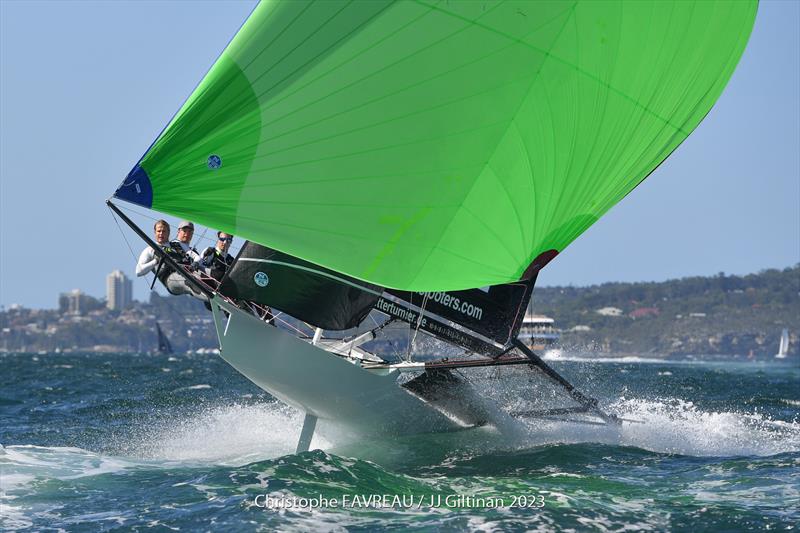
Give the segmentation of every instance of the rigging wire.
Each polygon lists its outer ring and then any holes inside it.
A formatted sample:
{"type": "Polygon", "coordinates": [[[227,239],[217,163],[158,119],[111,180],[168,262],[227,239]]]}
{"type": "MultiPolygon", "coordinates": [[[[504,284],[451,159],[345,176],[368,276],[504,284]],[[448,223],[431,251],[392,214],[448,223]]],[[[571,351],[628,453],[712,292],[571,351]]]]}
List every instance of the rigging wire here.
{"type": "MultiPolygon", "coordinates": [[[[204,228],[202,235],[196,238],[195,243],[191,246],[196,249],[196,247],[199,243],[199,241],[204,240],[206,240],[206,232],[207,234],[209,228],[205,225],[204,228]]],[[[215,243],[216,245],[216,240],[215,243]]]]}
{"type": "MultiPolygon", "coordinates": [[[[135,262],[139,261],[119,222],[115,213],[109,208],[113,219],[129,250],[135,262]]],[[[275,321],[280,323],[289,329],[294,331],[301,336],[305,334],[292,324],[280,317],[283,313],[272,314],[275,321]]],[[[175,315],[182,317],[182,314],[169,302],[169,298],[160,298],[175,315]]],[[[126,208],[127,211],[133,212],[143,217],[153,220],[159,220],[132,209],[126,208]]],[[[142,277],[142,281],[147,285],[149,291],[154,292],[150,287],[149,276],[147,275],[142,277]]],[[[207,226],[199,240],[203,240],[208,229],[207,226]]],[[[151,282],[154,283],[155,279],[151,282]]]]}
{"type": "Polygon", "coordinates": [[[429,294],[428,292],[425,292],[416,325],[414,329],[414,332],[408,344],[407,355],[406,361],[411,363],[411,353],[415,340],[420,328],[429,294]]]}
{"type": "MultiPolygon", "coordinates": [[[[129,250],[134,261],[138,264],[138,258],[135,253],[122,228],[115,213],[109,207],[109,211],[111,214],[113,219],[129,250]]],[[[161,297],[160,300],[176,315],[182,318],[185,325],[185,319],[183,319],[183,315],[170,303],[168,298],[161,297]]],[[[151,283],[149,280],[149,273],[144,276],[136,276],[137,278],[141,278],[147,288],[148,293],[156,292],[151,289],[151,283]]],[[[153,283],[156,281],[153,278],[153,283]]],[[[154,278],[155,274],[153,274],[154,278]]]]}
{"type": "Polygon", "coordinates": [[[108,208],[116,225],[122,236],[131,254],[133,259],[138,262],[138,259],[120,225],[116,216],[112,210],[108,208]]]}
{"type": "MultiPolygon", "coordinates": [[[[118,206],[119,208],[124,210],[155,222],[155,221],[163,219],[162,218],[147,214],[127,206],[118,206]]],[[[216,244],[216,240],[205,236],[207,232],[210,228],[206,226],[202,226],[205,228],[202,235],[196,238],[195,247],[201,241],[211,242],[212,246],[216,244]]],[[[235,246],[232,245],[229,251],[232,255],[236,255],[234,252],[238,251],[239,245],[235,246]]]]}
{"type": "MultiPolygon", "coordinates": [[[[381,324],[378,323],[374,316],[374,314],[371,310],[366,317],[371,320],[373,325],[372,327],[368,328],[368,331],[372,331],[374,335],[374,338],[377,338],[377,334],[386,326],[393,320],[390,318],[381,324]]],[[[355,337],[357,338],[359,332],[362,325],[366,323],[366,319],[357,326],[357,332],[355,337]]],[[[353,346],[351,345],[348,356],[352,355],[353,346]]]]}
{"type": "MultiPolygon", "coordinates": [[[[159,218],[140,212],[132,208],[126,206],[126,207],[123,208],[128,212],[136,214],[144,218],[148,218],[149,219],[155,221],[159,220],[159,218]]],[[[117,206],[122,209],[123,207],[117,206]]]]}
{"type": "MultiPolygon", "coordinates": [[[[118,219],[113,211],[109,207],[109,211],[111,214],[113,219],[129,250],[134,261],[138,263],[138,259],[129,242],[122,228],[119,223],[118,219]]],[[[143,281],[148,289],[148,291],[152,292],[149,276],[150,272],[144,276],[137,276],[136,275],[137,279],[141,277],[143,281]]],[[[177,311],[173,307],[173,311],[177,311]]],[[[155,274],[152,275],[155,277],[155,274]]]]}

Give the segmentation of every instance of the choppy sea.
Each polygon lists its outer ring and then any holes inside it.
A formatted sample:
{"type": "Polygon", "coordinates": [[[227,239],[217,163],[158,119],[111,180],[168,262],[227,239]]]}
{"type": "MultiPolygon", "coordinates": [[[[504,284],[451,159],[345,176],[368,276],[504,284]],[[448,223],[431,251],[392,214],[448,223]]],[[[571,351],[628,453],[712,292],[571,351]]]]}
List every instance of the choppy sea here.
{"type": "Polygon", "coordinates": [[[800,371],[796,363],[678,362],[634,360],[558,361],[552,365],[600,399],[611,411],[641,422],[614,428],[539,421],[527,421],[513,439],[484,428],[443,435],[425,435],[386,440],[314,438],[312,451],[294,454],[302,416],[261,392],[215,355],[45,354],[1,354],[0,363],[0,529],[28,531],[184,530],[248,531],[257,530],[354,530],[611,531],[634,530],[710,531],[791,530],[800,523],[800,371]]]}

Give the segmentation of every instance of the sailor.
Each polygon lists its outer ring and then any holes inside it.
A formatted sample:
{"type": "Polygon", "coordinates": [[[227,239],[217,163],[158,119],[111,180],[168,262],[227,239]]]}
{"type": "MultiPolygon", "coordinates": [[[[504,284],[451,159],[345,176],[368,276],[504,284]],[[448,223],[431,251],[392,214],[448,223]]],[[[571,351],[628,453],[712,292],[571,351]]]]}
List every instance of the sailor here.
{"type": "Polygon", "coordinates": [[[230,267],[234,260],[233,256],[228,253],[230,247],[234,236],[220,231],[216,233],[218,238],[215,247],[208,247],[204,249],[201,255],[201,268],[217,281],[221,281],[226,271],[230,267]]]}
{"type": "MultiPolygon", "coordinates": [[[[155,270],[159,264],[160,258],[155,253],[155,249],[148,247],[141,252],[136,268],[136,275],[140,277],[155,270]]],[[[165,250],[170,247],[169,243],[170,225],[164,220],[158,220],[154,225],[155,241],[161,248],[165,250]]]]}
{"type": "MultiPolygon", "coordinates": [[[[202,257],[201,264],[202,271],[214,278],[217,282],[221,282],[223,277],[234,261],[234,257],[228,252],[233,240],[233,235],[218,230],[217,235],[218,238],[215,247],[207,247],[201,254],[202,257]]],[[[252,314],[271,325],[275,326],[274,317],[270,307],[265,305],[246,301],[238,301],[241,305],[250,310],[252,314]]]]}
{"type": "MultiPolygon", "coordinates": [[[[140,255],[136,268],[136,274],[140,277],[155,271],[158,278],[172,295],[190,294],[204,301],[208,299],[203,293],[195,289],[186,281],[185,277],[166,264],[153,248],[147,247],[140,255]]],[[[179,264],[190,267],[193,262],[190,255],[184,251],[180,240],[169,242],[170,226],[165,220],[157,220],[154,226],[156,244],[168,255],[179,264]]],[[[187,239],[191,239],[191,231],[187,239]]],[[[184,221],[180,226],[186,226],[184,221]]],[[[179,239],[181,234],[187,232],[179,232],[179,239]]],[[[195,249],[194,253],[199,257],[195,249]]]]}
{"type": "Polygon", "coordinates": [[[177,239],[171,241],[170,246],[176,249],[180,249],[186,257],[183,262],[190,265],[200,263],[201,257],[195,248],[191,246],[191,241],[194,231],[194,226],[192,222],[185,220],[179,223],[177,239]]]}

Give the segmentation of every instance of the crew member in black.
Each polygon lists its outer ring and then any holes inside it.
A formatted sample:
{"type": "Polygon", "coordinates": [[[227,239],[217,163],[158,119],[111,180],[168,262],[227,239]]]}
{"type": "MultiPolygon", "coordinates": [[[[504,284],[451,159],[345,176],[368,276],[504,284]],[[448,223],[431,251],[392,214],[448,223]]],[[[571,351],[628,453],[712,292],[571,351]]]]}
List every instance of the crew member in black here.
{"type": "MultiPolygon", "coordinates": [[[[216,233],[218,238],[215,247],[207,247],[201,254],[202,258],[200,264],[204,272],[219,282],[223,279],[224,275],[234,262],[234,257],[228,252],[233,240],[233,235],[220,231],[216,233]]],[[[271,325],[275,325],[273,316],[270,307],[256,304],[241,300],[240,305],[244,306],[250,310],[255,316],[271,325]]]]}
{"type": "Polygon", "coordinates": [[[220,231],[216,234],[218,238],[215,247],[209,247],[202,251],[201,265],[206,272],[217,281],[221,281],[226,271],[230,267],[234,260],[233,256],[228,253],[230,247],[233,239],[232,235],[220,231]]]}

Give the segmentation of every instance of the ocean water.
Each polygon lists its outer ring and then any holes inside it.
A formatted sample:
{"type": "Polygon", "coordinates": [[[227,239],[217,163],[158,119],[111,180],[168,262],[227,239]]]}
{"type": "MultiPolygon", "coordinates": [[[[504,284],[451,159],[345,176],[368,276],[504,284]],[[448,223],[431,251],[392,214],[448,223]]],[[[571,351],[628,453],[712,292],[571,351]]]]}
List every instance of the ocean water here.
{"type": "Polygon", "coordinates": [[[484,428],[442,435],[423,435],[381,440],[315,436],[312,451],[294,455],[302,415],[274,401],[213,355],[47,354],[1,354],[0,359],[0,529],[28,531],[195,530],[245,531],[344,530],[620,531],[625,530],[702,531],[791,530],[800,522],[800,370],[795,363],[697,363],[635,360],[591,362],[568,360],[552,364],[599,399],[609,410],[636,421],[617,428],[531,420],[521,424],[512,438],[484,428]]]}

